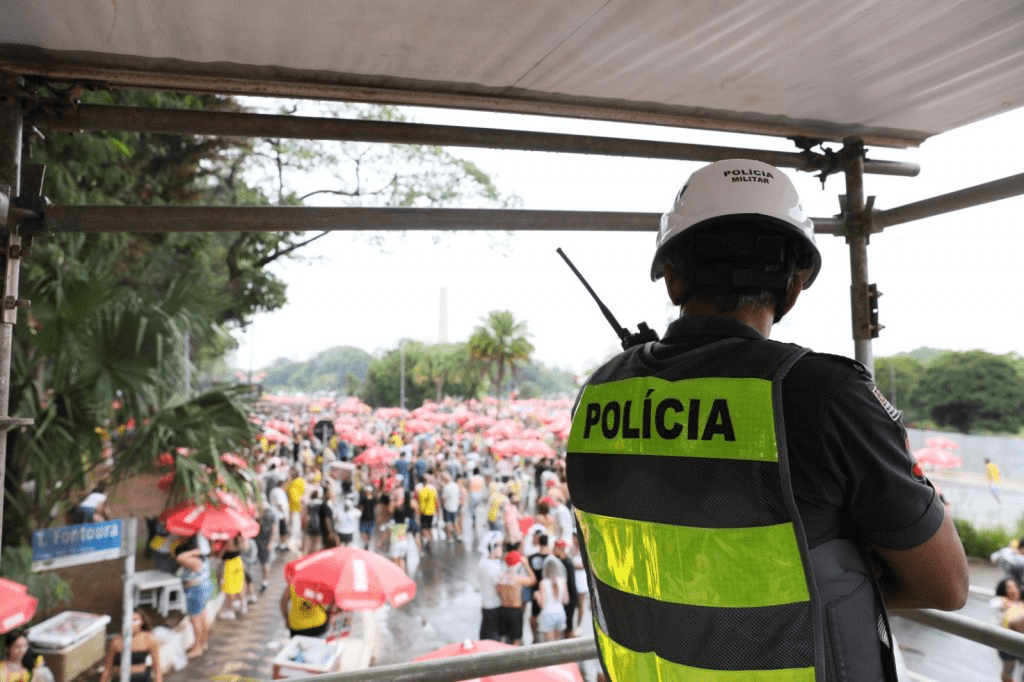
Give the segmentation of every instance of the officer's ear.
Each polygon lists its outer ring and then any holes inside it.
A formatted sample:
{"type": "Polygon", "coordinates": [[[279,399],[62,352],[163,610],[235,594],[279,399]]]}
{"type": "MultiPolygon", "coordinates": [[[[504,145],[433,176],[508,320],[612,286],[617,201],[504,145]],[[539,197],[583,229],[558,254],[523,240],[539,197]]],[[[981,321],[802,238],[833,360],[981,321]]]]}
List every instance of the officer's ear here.
{"type": "Polygon", "coordinates": [[[790,311],[794,306],[799,296],[803,289],[804,283],[804,278],[803,274],[799,272],[795,272],[791,277],[785,292],[781,314],[779,314],[776,320],[777,322],[784,315],[790,311]]]}
{"type": "Polygon", "coordinates": [[[680,306],[685,298],[684,294],[685,288],[683,276],[675,270],[671,264],[667,263],[663,266],[663,275],[669,297],[673,305],[680,306]]]}

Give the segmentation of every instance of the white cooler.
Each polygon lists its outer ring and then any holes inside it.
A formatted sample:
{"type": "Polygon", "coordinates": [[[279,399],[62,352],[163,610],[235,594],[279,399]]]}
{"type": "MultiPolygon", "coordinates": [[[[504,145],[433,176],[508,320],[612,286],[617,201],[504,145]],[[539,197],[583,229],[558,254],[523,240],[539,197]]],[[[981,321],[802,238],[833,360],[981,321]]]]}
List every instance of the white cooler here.
{"type": "Polygon", "coordinates": [[[344,645],[344,639],[331,642],[319,638],[295,635],[273,660],[273,679],[302,677],[337,671],[340,661],[340,654],[344,645]]]}
{"type": "Polygon", "coordinates": [[[45,664],[53,672],[56,682],[69,682],[101,660],[105,654],[105,627],[111,620],[109,616],[72,611],[66,611],[36,625],[28,630],[27,635],[29,642],[44,658],[45,664]]]}

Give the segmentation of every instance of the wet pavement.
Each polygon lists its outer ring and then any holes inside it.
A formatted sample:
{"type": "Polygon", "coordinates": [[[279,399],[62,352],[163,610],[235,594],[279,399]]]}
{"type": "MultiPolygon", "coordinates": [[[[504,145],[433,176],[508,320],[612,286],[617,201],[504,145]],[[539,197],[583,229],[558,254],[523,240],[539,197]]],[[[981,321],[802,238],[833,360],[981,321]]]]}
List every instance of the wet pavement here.
{"type": "MultiPolygon", "coordinates": [[[[468,521],[463,543],[435,540],[428,552],[411,551],[407,572],[415,578],[419,587],[415,600],[401,608],[382,607],[376,614],[382,635],[378,664],[404,663],[449,643],[478,638],[480,621],[480,599],[476,581],[476,568],[481,556],[476,547],[483,530],[470,531],[468,521]]],[[[207,654],[191,661],[185,669],[164,677],[169,682],[201,680],[271,680],[274,657],[287,642],[288,632],[277,603],[284,588],[283,565],[298,555],[289,553],[273,557],[270,588],[240,621],[216,620],[207,654]]],[[[989,682],[999,678],[1000,664],[994,649],[908,621],[895,614],[891,624],[914,682],[989,682]]],[[[999,569],[978,562],[971,566],[972,595],[960,614],[988,623],[997,623],[996,615],[986,602],[999,576],[999,569]]],[[[980,499],[990,494],[985,486],[957,482],[956,498],[966,507],[971,499],[988,514],[988,502],[980,499]]],[[[532,642],[528,625],[524,630],[524,644],[532,642]]],[[[1018,511],[1024,510],[1024,493],[1018,511]]],[[[1000,513],[1010,515],[1013,510],[1005,509],[1000,513]]]]}

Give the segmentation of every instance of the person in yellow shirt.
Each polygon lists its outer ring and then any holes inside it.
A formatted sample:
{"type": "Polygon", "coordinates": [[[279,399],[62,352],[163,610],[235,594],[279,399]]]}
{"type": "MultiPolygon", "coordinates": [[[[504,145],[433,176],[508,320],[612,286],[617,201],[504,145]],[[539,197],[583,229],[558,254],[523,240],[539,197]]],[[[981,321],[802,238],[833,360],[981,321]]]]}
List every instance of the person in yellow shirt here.
{"type": "Polygon", "coordinates": [[[293,586],[289,584],[283,593],[280,602],[281,612],[286,621],[291,636],[300,635],[312,637],[317,637],[324,634],[328,628],[328,614],[326,608],[322,605],[298,596],[295,591],[293,586]]]}
{"type": "Polygon", "coordinates": [[[417,497],[419,505],[420,519],[420,528],[423,545],[425,551],[430,551],[430,543],[432,539],[432,530],[434,518],[437,508],[437,489],[434,487],[432,475],[426,473],[422,487],[419,488],[417,497]]]}
{"type": "Polygon", "coordinates": [[[995,498],[997,502],[1001,504],[1001,500],[997,492],[997,488],[1001,481],[1001,474],[997,465],[988,458],[984,458],[987,479],[990,491],[995,498]]]}
{"type": "Polygon", "coordinates": [[[290,523],[289,524],[289,530],[290,540],[294,540],[296,547],[301,546],[302,536],[302,522],[303,500],[306,485],[306,481],[294,468],[292,471],[292,480],[289,482],[286,490],[288,499],[290,523]]]}
{"type": "Polygon", "coordinates": [[[488,513],[487,517],[488,527],[491,531],[496,531],[502,528],[504,506],[509,502],[507,495],[507,487],[499,483],[492,482],[490,488],[491,491],[487,501],[488,507],[488,513]]]}

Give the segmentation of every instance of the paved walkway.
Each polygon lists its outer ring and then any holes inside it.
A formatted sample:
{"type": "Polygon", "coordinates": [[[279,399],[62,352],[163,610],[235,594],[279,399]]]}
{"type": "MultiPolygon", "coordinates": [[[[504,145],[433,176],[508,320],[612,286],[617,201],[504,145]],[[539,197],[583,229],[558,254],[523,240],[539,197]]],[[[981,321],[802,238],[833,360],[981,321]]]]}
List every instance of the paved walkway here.
{"type": "MultiPolygon", "coordinates": [[[[386,609],[377,620],[384,630],[381,664],[403,662],[443,644],[467,638],[475,639],[479,621],[479,594],[475,587],[475,567],[479,559],[474,532],[468,531],[466,544],[438,543],[431,554],[411,557],[409,571],[417,580],[421,591],[412,605],[398,610],[386,609]]],[[[282,567],[297,554],[275,554],[270,567],[270,585],[256,604],[250,605],[248,614],[237,620],[218,619],[214,622],[209,649],[203,657],[190,660],[187,668],[164,677],[169,682],[271,680],[273,673],[273,660],[288,641],[288,632],[279,610],[279,598],[286,587],[282,567]]],[[[921,682],[980,682],[998,678],[998,660],[989,648],[896,618],[893,625],[914,681],[921,682]]],[[[987,601],[1001,571],[985,562],[973,561],[971,567],[972,596],[962,615],[986,622],[995,622],[987,601]]],[[[528,627],[524,639],[530,640],[528,627]]]]}
{"type": "Polygon", "coordinates": [[[284,564],[297,556],[293,553],[274,553],[270,567],[269,586],[255,604],[249,604],[247,614],[236,620],[217,619],[213,624],[208,650],[202,657],[190,659],[187,668],[164,676],[165,682],[194,682],[200,680],[216,680],[220,682],[234,682],[244,680],[271,680],[273,671],[273,659],[289,639],[288,631],[280,611],[279,600],[287,584],[283,576],[284,564]]]}

